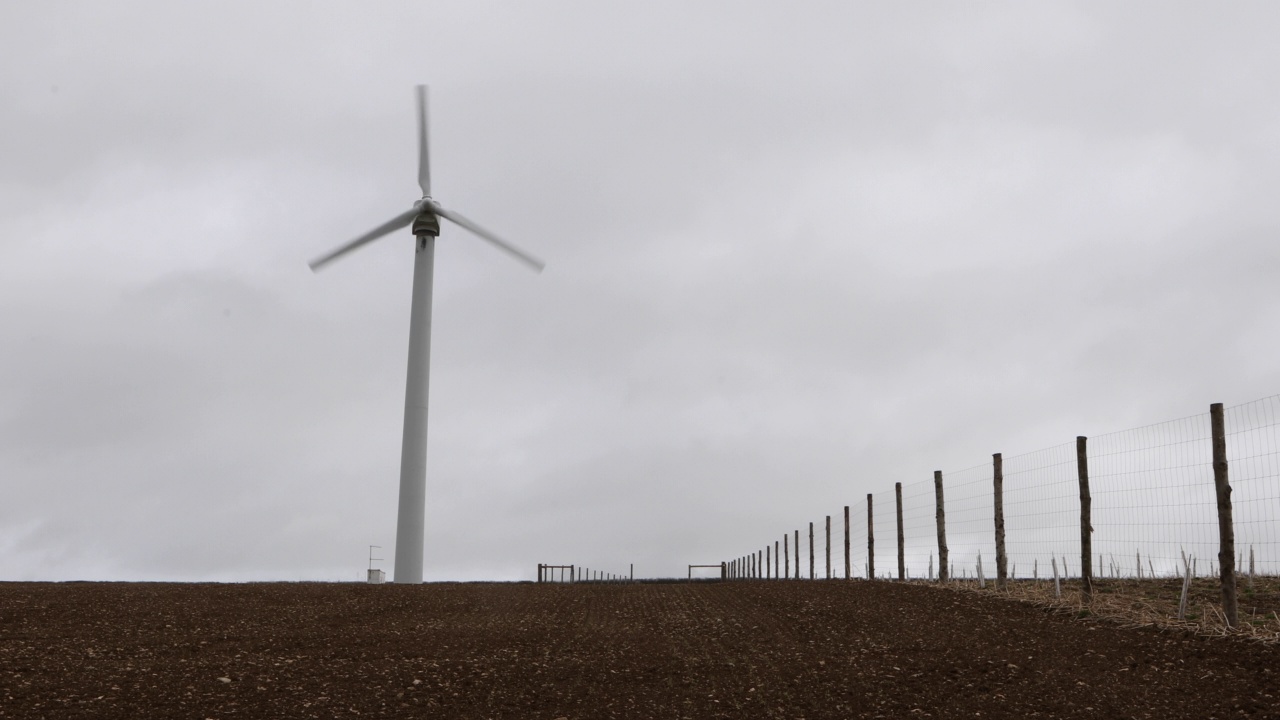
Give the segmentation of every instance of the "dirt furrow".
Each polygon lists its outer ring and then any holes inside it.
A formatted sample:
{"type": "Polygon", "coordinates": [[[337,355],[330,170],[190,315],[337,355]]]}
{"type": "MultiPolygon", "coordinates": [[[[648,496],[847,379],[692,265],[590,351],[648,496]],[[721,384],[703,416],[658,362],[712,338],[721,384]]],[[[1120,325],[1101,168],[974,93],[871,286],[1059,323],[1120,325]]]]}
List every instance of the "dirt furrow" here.
{"type": "Polygon", "coordinates": [[[625,718],[908,718],[1043,717],[1193,718],[1280,717],[1280,648],[1242,639],[1204,638],[1185,631],[1130,628],[981,595],[916,584],[854,581],[760,581],[754,582],[590,585],[434,584],[413,587],[294,583],[229,585],[90,583],[0,583],[0,717],[264,717],[625,718]]]}

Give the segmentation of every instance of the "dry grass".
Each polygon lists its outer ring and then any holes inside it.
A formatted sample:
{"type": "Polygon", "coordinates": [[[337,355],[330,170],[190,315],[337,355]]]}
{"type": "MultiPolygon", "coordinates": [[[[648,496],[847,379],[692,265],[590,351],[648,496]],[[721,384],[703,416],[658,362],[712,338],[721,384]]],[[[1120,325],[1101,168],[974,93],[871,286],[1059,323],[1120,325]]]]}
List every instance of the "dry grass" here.
{"type": "Polygon", "coordinates": [[[994,581],[987,581],[985,589],[980,589],[976,580],[963,580],[947,584],[958,590],[994,595],[1081,617],[1098,617],[1129,627],[1155,627],[1185,630],[1206,636],[1234,636],[1280,645],[1280,578],[1255,578],[1251,588],[1246,578],[1239,580],[1237,591],[1239,622],[1236,628],[1229,628],[1222,610],[1220,585],[1216,578],[1200,578],[1193,581],[1188,599],[1186,617],[1180,621],[1177,617],[1182,581],[1178,578],[1164,578],[1152,580],[1114,579],[1095,580],[1092,600],[1085,602],[1079,580],[1063,581],[1060,599],[1055,596],[1053,580],[1011,580],[1006,590],[998,590],[994,581]]]}

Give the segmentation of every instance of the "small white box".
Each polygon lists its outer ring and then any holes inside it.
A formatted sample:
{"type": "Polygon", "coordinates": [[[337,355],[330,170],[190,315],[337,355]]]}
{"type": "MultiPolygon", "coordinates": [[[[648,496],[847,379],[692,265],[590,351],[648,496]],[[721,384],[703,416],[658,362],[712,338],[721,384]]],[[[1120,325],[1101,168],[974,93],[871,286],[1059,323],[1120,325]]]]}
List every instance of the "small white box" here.
{"type": "Polygon", "coordinates": [[[385,571],[378,569],[369,569],[367,581],[368,584],[383,584],[385,581],[385,571]]]}

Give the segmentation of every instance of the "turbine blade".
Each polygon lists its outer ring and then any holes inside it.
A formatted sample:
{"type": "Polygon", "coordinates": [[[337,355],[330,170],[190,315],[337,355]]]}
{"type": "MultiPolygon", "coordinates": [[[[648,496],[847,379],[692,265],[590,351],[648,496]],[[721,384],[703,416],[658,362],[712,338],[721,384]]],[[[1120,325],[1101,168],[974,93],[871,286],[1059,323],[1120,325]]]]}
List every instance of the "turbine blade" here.
{"type": "Polygon", "coordinates": [[[443,208],[433,201],[430,206],[432,211],[491,243],[539,272],[544,269],[545,263],[535,257],[526,253],[462,216],[454,212],[443,208]]]}
{"type": "Polygon", "coordinates": [[[427,118],[427,85],[416,85],[417,100],[419,139],[419,183],[424,197],[429,197],[431,193],[430,188],[430,177],[427,118]]]}
{"type": "Polygon", "coordinates": [[[397,230],[408,226],[420,212],[416,207],[401,214],[350,242],[321,257],[317,258],[309,263],[310,268],[314,272],[336,259],[370,242],[397,230]]]}

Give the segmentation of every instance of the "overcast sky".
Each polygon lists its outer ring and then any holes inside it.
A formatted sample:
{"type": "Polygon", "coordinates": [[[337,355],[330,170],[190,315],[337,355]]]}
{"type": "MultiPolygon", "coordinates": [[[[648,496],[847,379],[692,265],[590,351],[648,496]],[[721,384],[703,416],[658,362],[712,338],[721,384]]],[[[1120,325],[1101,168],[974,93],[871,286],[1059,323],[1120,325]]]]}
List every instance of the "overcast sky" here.
{"type": "Polygon", "coordinates": [[[1009,455],[1280,392],[1280,258],[1276,199],[1280,178],[1280,9],[1272,3],[533,3],[39,2],[0,7],[0,579],[357,580],[372,544],[392,569],[414,241],[403,230],[313,275],[305,262],[380,223],[417,200],[413,85],[430,85],[434,196],[548,261],[541,276],[449,225],[438,242],[433,323],[425,576],[429,579],[532,579],[537,562],[569,563],[645,576],[684,575],[685,565],[733,558],[877,491],[1009,455]]]}

